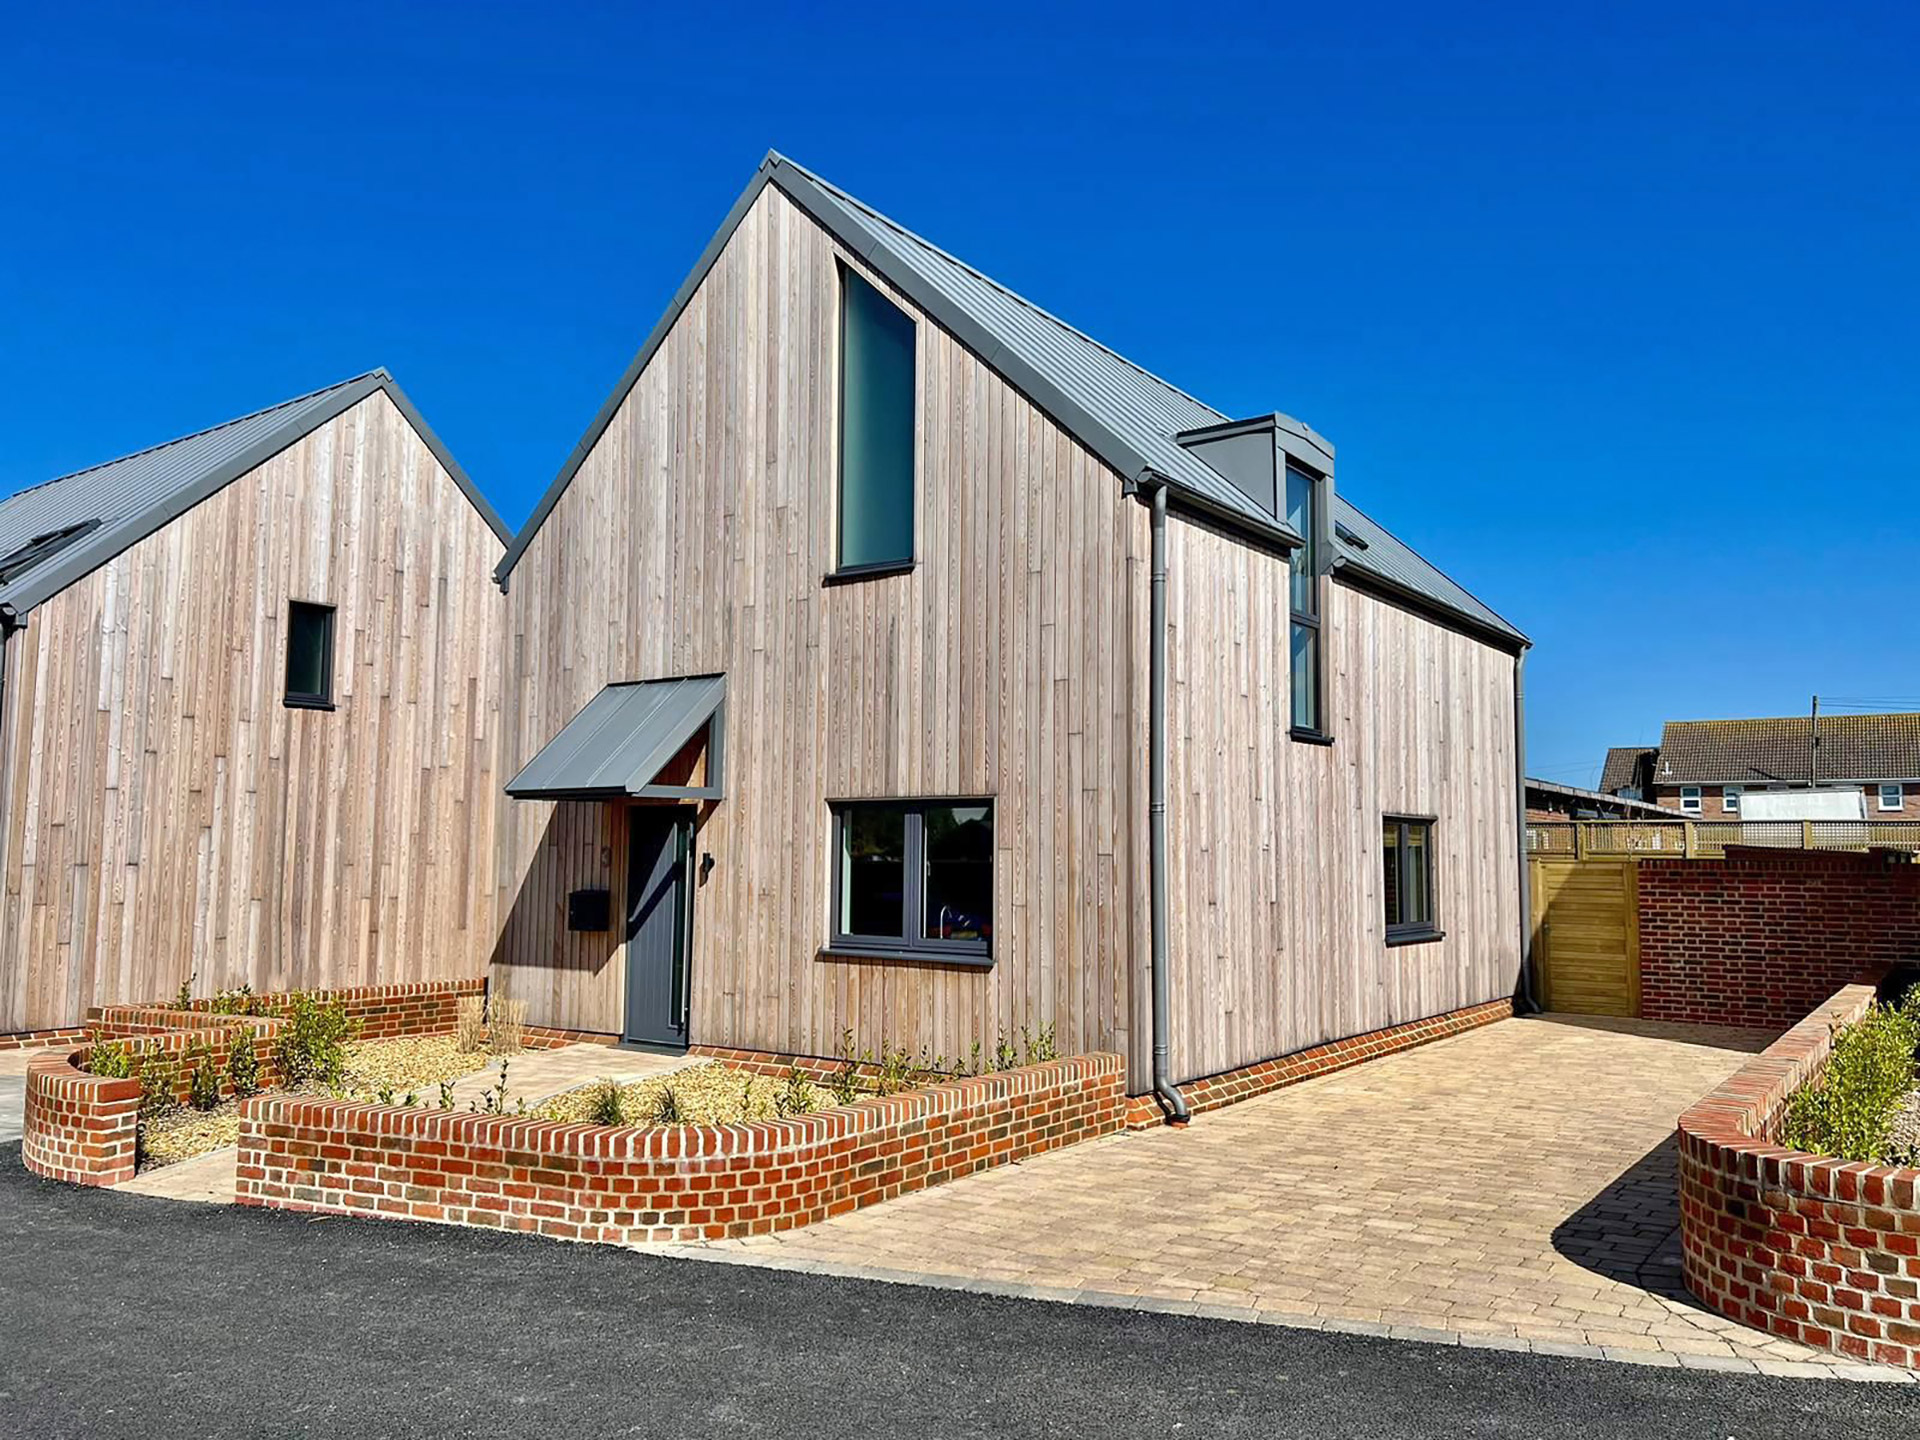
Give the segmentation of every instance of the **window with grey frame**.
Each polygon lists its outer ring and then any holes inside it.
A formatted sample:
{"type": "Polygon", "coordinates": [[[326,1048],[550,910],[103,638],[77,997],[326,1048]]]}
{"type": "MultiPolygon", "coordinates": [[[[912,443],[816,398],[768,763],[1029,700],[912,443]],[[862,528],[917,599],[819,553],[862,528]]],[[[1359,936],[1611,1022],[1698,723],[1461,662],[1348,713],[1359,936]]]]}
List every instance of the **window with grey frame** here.
{"type": "Polygon", "coordinates": [[[903,801],[849,801],[832,805],[834,861],[833,906],[830,952],[978,964],[990,964],[993,923],[994,812],[991,799],[942,799],[903,801]]]}
{"type": "Polygon", "coordinates": [[[333,709],[334,606],[314,602],[290,601],[288,611],[284,701],[288,707],[333,709]]]}
{"type": "Polygon", "coordinates": [[[1290,464],[1286,468],[1287,519],[1304,542],[1289,554],[1289,601],[1291,621],[1289,643],[1290,732],[1298,739],[1321,740],[1328,738],[1324,712],[1322,634],[1320,513],[1325,489],[1320,478],[1290,464]]]}
{"type": "Polygon", "coordinates": [[[1430,817],[1388,816],[1383,818],[1383,879],[1385,934],[1388,944],[1400,944],[1440,938],[1435,909],[1434,820],[1430,817]]]}
{"type": "Polygon", "coordinates": [[[909,567],[914,559],[916,331],[914,320],[859,274],[841,267],[838,531],[834,573],[842,577],[909,567]]]}

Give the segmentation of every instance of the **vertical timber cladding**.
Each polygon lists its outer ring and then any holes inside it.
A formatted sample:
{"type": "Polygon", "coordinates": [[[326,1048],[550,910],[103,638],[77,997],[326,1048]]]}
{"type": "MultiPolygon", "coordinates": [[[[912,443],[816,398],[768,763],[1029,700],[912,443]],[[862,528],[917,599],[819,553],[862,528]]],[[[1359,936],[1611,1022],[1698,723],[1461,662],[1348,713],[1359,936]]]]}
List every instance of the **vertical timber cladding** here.
{"type": "Polygon", "coordinates": [[[1535,965],[1541,982],[1541,1003],[1548,1009],[1561,1012],[1627,1017],[1638,1015],[1640,978],[1637,862],[1631,858],[1539,856],[1530,860],[1535,965]]]}
{"type": "Polygon", "coordinates": [[[1314,1045],[1512,996],[1518,979],[1520,942],[1512,654],[1335,581],[1326,585],[1325,665],[1329,746],[1289,738],[1287,565],[1284,559],[1179,514],[1169,525],[1169,826],[1174,1073],[1180,1080],[1209,1075],[1314,1045]],[[1434,815],[1437,941],[1388,947],[1385,942],[1381,820],[1388,814],[1434,815]]]}
{"type": "MultiPolygon", "coordinates": [[[[1121,480],[934,323],[918,316],[918,567],[908,573],[832,586],[838,262],[860,271],[911,314],[916,310],[770,185],[759,196],[510,575],[502,773],[511,776],[607,682],[723,671],[728,679],[726,798],[701,810],[694,849],[715,859],[694,890],[690,1026],[695,1043],[819,1055],[835,1053],[842,1034],[952,1057],[1053,1023],[1063,1051],[1128,1050],[1127,964],[1145,941],[1144,693],[1147,522],[1143,507],[1121,496],[1121,480]],[[987,794],[996,798],[995,963],[989,970],[821,959],[829,908],[830,799],[987,794]]],[[[564,906],[570,889],[607,887],[614,916],[625,914],[624,816],[613,805],[506,801],[500,829],[496,983],[529,1001],[534,1022],[611,1033],[621,1025],[623,977],[618,934],[568,934],[564,906]]]]}
{"type": "Polygon", "coordinates": [[[7,826],[0,905],[0,1032],[78,1023],[89,1005],[134,1002],[171,994],[192,969],[201,993],[245,982],[262,991],[458,978],[482,969],[493,927],[486,877],[498,783],[494,773],[501,614],[490,572],[503,550],[499,539],[384,393],[373,394],[42,604],[7,644],[3,755],[7,826]],[[337,606],[333,711],[283,706],[285,610],[290,599],[320,600],[337,606]]]}

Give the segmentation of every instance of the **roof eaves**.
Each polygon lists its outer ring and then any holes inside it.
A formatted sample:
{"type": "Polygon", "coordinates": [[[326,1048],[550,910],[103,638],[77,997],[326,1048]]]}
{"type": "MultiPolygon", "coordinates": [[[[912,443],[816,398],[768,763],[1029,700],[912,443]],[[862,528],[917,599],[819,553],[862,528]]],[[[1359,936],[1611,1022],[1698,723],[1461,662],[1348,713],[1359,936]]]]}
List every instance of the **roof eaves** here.
{"type": "Polygon", "coordinates": [[[1426,617],[1451,626],[1515,654],[1532,647],[1532,641],[1523,633],[1501,621],[1499,625],[1492,624],[1436,597],[1399,581],[1350,554],[1335,558],[1328,569],[1337,576],[1353,576],[1361,587],[1378,591],[1426,617]]]}

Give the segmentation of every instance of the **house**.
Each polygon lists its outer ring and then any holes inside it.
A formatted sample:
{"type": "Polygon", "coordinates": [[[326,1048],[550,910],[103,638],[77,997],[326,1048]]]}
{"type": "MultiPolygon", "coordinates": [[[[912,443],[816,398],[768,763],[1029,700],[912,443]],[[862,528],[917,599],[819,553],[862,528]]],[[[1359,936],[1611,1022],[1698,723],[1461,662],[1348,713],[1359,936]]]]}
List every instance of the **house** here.
{"type": "Polygon", "coordinates": [[[1520,633],[1336,490],[1333,444],[1284,414],[1232,418],[1183,393],[777,153],[761,166],[499,564],[506,623],[494,985],[529,1001],[534,1022],[667,1045],[819,1057],[852,1043],[955,1060],[1049,1030],[1061,1051],[1120,1051],[1135,1095],[1157,1090],[1177,1114],[1176,1086],[1366,1032],[1508,999],[1522,979],[1520,633]]]}
{"type": "Polygon", "coordinates": [[[1650,801],[1696,817],[1718,820],[1740,816],[1744,794],[1818,787],[1857,792],[1867,821],[1920,820],[1920,713],[1875,713],[1722,720],[1667,722],[1659,746],[1609,749],[1599,788],[1608,794],[1650,801]]]}
{"type": "Polygon", "coordinates": [[[247,983],[259,990],[469,976],[483,968],[492,940],[487,878],[495,813],[500,597],[488,579],[508,532],[389,375],[375,371],[200,432],[45,483],[0,501],[0,1034],[78,1024],[90,1004],[154,1000],[191,979],[198,994],[247,983]]]}
{"type": "Polygon", "coordinates": [[[1630,819],[1667,820],[1681,818],[1677,812],[1651,803],[1529,777],[1525,781],[1526,814],[1529,821],[1608,820],[1630,819]]]}

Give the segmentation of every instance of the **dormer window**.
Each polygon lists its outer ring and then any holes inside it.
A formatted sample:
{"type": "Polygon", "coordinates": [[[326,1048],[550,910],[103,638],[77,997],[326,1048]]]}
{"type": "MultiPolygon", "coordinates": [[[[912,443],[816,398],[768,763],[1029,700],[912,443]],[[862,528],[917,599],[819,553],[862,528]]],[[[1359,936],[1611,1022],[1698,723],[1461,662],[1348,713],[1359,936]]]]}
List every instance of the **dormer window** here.
{"type": "Polygon", "coordinates": [[[1289,554],[1290,660],[1291,728],[1296,738],[1316,740],[1326,738],[1324,710],[1321,599],[1323,563],[1321,535],[1324,481],[1289,463],[1286,470],[1287,521],[1305,540],[1289,554]]]}

